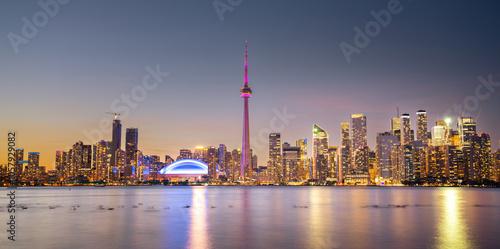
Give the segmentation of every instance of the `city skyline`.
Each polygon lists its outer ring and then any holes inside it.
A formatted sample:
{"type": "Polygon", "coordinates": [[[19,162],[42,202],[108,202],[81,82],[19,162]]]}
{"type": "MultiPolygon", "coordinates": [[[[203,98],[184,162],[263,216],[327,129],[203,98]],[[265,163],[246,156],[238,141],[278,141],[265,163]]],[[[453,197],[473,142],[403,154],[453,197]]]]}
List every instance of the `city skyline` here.
{"type": "MultiPolygon", "coordinates": [[[[3,59],[0,65],[2,76],[2,131],[18,131],[18,148],[24,148],[25,156],[30,152],[40,152],[40,164],[50,169],[54,168],[55,151],[68,150],[77,140],[92,145],[98,141],[87,141],[84,132],[99,129],[99,122],[104,118],[112,120],[105,112],[112,112],[112,103],[124,94],[129,95],[148,73],[147,67],[170,73],[154,91],[147,91],[147,97],[134,108],[129,108],[129,115],[121,121],[123,128],[139,127],[140,147],[144,154],[176,157],[180,149],[223,144],[230,148],[239,148],[241,144],[241,100],[233,94],[241,88],[242,70],[241,45],[248,38],[252,55],[252,89],[258,91],[250,109],[250,146],[261,160],[267,158],[267,134],[260,138],[261,131],[272,128],[269,123],[284,113],[297,115],[286,123],[274,122],[284,143],[306,138],[312,141],[310,127],[315,123],[328,131],[330,144],[340,146],[340,123],[349,123],[351,114],[362,113],[366,116],[368,145],[373,150],[376,146],[376,133],[390,131],[390,119],[396,115],[396,105],[400,107],[401,113],[410,113],[412,130],[417,130],[415,111],[427,109],[429,130],[450,108],[455,119],[464,110],[455,106],[477,95],[476,90],[485,81],[499,82],[498,51],[494,49],[500,39],[493,33],[499,21],[491,19],[498,7],[494,2],[477,5],[452,1],[454,11],[450,14],[447,3],[429,3],[400,1],[404,11],[393,16],[390,23],[358,54],[353,54],[349,64],[339,47],[340,42],[353,43],[354,27],[363,27],[374,18],[369,11],[378,12],[387,8],[387,1],[359,5],[348,3],[289,3],[286,7],[278,3],[244,2],[220,20],[211,3],[124,3],[122,8],[111,14],[112,3],[99,3],[100,9],[91,8],[96,2],[73,2],[60,6],[59,12],[26,44],[20,45],[18,54],[14,52],[7,36],[10,32],[21,34],[23,15],[29,18],[42,9],[37,3],[3,3],[10,12],[1,14],[3,26],[0,30],[4,37],[0,42],[3,59]],[[143,34],[146,39],[129,38],[129,30],[143,34]],[[136,10],[141,18],[130,17],[127,11],[136,10]],[[441,26],[425,20],[428,16],[440,21],[441,26]],[[87,26],[84,21],[92,14],[96,19],[87,26]],[[107,32],[114,27],[115,37],[107,32]],[[294,20],[302,14],[309,18],[294,20]],[[452,29],[456,25],[462,25],[460,30],[452,29]],[[274,20],[277,15],[283,22],[274,20]]],[[[477,126],[478,133],[490,133],[493,151],[498,148],[500,118],[495,109],[500,103],[498,91],[488,92],[486,85],[480,92],[478,107],[468,111],[474,119],[481,113],[477,126]]],[[[104,141],[112,141],[111,127],[103,137],[104,141]]],[[[0,163],[6,163],[6,154],[2,153],[0,163]]],[[[6,151],[3,143],[0,149],[6,151]]]]}

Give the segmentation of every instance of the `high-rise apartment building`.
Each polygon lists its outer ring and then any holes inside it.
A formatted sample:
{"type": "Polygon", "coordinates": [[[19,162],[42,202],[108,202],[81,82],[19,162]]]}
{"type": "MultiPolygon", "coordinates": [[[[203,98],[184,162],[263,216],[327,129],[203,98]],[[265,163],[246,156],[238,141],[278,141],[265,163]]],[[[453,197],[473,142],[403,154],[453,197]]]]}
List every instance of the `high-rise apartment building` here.
{"type": "Polygon", "coordinates": [[[15,149],[15,162],[16,178],[17,180],[21,180],[21,177],[23,173],[23,163],[19,161],[23,161],[24,159],[24,149],[20,148],[16,148],[18,149],[15,149]]]}
{"type": "Polygon", "coordinates": [[[402,114],[400,121],[401,123],[401,129],[400,127],[401,133],[401,144],[404,145],[409,145],[413,140],[411,137],[410,119],[410,115],[408,114],[402,114]]]}
{"type": "Polygon", "coordinates": [[[94,178],[95,181],[107,181],[108,179],[109,174],[108,153],[108,142],[103,140],[100,140],[95,146],[96,150],[95,148],[96,155],[94,178]]]}
{"type": "Polygon", "coordinates": [[[417,141],[421,141],[424,145],[427,144],[428,135],[427,124],[427,114],[425,110],[419,110],[416,112],[417,118],[417,141]]]}
{"type": "Polygon", "coordinates": [[[28,155],[28,169],[26,173],[27,179],[31,181],[38,180],[39,170],[39,152],[29,152],[28,155]]]}
{"type": "Polygon", "coordinates": [[[366,118],[367,117],[362,114],[352,114],[351,117],[351,137],[352,143],[351,143],[353,151],[357,149],[363,148],[368,145],[367,144],[367,129],[366,118]]]}
{"type": "Polygon", "coordinates": [[[349,126],[349,123],[341,123],[341,147],[345,147],[350,146],[349,126]]]}

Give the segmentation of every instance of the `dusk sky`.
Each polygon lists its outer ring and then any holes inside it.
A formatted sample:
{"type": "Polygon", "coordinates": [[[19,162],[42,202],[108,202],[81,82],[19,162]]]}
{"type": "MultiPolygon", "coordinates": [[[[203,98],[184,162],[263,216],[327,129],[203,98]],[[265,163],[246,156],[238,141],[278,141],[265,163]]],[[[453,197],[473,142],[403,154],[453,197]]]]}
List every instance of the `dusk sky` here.
{"type": "MultiPolygon", "coordinates": [[[[476,119],[481,109],[476,131],[490,133],[493,151],[498,148],[500,136],[500,67],[499,1],[432,1],[428,0],[334,1],[329,0],[303,1],[217,0],[232,11],[217,12],[212,0],[115,1],[80,0],[60,1],[57,8],[50,6],[51,16],[35,1],[3,0],[0,4],[0,109],[1,117],[0,130],[5,138],[8,131],[17,131],[17,147],[25,149],[25,161],[29,152],[40,152],[40,165],[53,169],[56,150],[68,151],[77,140],[88,144],[98,142],[85,136],[85,131],[100,130],[99,121],[114,118],[104,112],[114,112],[113,104],[129,109],[129,115],[122,117],[123,141],[126,127],[139,127],[139,148],[144,154],[177,157],[180,149],[225,144],[230,150],[241,147],[243,116],[243,100],[238,96],[244,81],[244,45],[248,39],[249,86],[254,90],[250,103],[250,124],[251,148],[258,154],[259,165],[266,165],[268,159],[267,130],[281,132],[282,141],[294,144],[297,139],[312,139],[312,126],[316,123],[329,133],[331,147],[340,145],[340,122],[350,122],[350,114],[363,113],[367,118],[369,147],[374,151],[376,133],[388,131],[398,104],[401,113],[410,113],[412,129],[416,129],[415,112],[420,109],[428,110],[428,130],[451,109],[446,117],[454,117],[452,126],[456,131],[456,118],[463,110],[464,103],[470,107],[465,112],[476,119]],[[355,47],[356,27],[362,30],[377,21],[370,11],[388,13],[395,12],[379,30],[370,29],[374,37],[347,60],[339,45],[344,42],[355,47]],[[160,71],[170,73],[156,88],[144,91],[148,94],[131,109],[121,101],[122,95],[130,95],[140,88],[150,66],[154,71],[158,65],[160,71]],[[283,125],[275,113],[284,111],[293,116],[283,125]],[[489,87],[477,88],[482,84],[478,77],[491,78],[489,87]],[[37,32],[25,27],[33,25],[37,32]]],[[[0,145],[0,164],[7,163],[7,146],[6,139],[0,145]]],[[[111,141],[111,127],[102,138],[111,141]]]]}

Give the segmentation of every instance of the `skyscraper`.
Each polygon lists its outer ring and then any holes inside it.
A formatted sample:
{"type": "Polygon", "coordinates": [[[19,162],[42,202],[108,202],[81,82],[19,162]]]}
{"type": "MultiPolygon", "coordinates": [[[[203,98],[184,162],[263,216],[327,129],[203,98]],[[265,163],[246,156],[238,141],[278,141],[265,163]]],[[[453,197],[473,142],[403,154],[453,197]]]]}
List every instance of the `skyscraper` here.
{"type": "Polygon", "coordinates": [[[301,162],[299,170],[299,174],[301,179],[304,180],[308,179],[309,175],[310,175],[309,162],[307,155],[307,139],[300,139],[296,141],[296,146],[300,148],[301,160],[301,162]]]}
{"type": "Polygon", "coordinates": [[[193,155],[193,159],[207,163],[205,159],[206,157],[206,148],[203,146],[196,146],[193,155]]]}
{"type": "Polygon", "coordinates": [[[247,43],[245,40],[245,78],[244,87],[240,91],[240,97],[244,99],[244,113],[243,130],[242,149],[241,168],[240,175],[242,178],[242,180],[245,180],[245,167],[249,167],[250,163],[250,154],[249,121],[248,100],[252,95],[252,91],[248,85],[248,75],[247,52],[247,43]]]}
{"type": "Polygon", "coordinates": [[[187,149],[181,149],[180,152],[179,156],[177,157],[177,161],[180,160],[185,159],[189,159],[193,158],[193,156],[191,150],[187,149]]]}
{"type": "Polygon", "coordinates": [[[27,178],[30,180],[34,180],[38,177],[39,169],[39,152],[29,152],[28,155],[28,165],[27,178]]]}
{"type": "Polygon", "coordinates": [[[458,125],[459,141],[460,147],[469,147],[470,145],[470,137],[474,134],[476,134],[476,123],[474,122],[472,117],[459,117],[458,121],[458,125]]]}
{"type": "Polygon", "coordinates": [[[23,161],[24,159],[24,149],[20,148],[16,148],[18,149],[15,149],[16,175],[16,180],[21,180],[20,177],[22,176],[23,170],[23,164],[22,162],[20,163],[19,161],[23,161]]]}
{"type": "Polygon", "coordinates": [[[115,166],[118,164],[116,158],[116,151],[121,148],[121,127],[122,129],[121,121],[117,119],[116,115],[113,124],[112,137],[110,155],[111,153],[111,166],[115,166]]]}
{"type": "Polygon", "coordinates": [[[436,121],[436,125],[432,127],[432,145],[435,146],[441,146],[445,144],[446,128],[445,122],[441,120],[436,121]]]}
{"type": "Polygon", "coordinates": [[[95,151],[96,153],[95,171],[94,180],[99,181],[103,181],[108,180],[109,169],[108,160],[108,142],[103,140],[101,140],[95,145],[96,149],[95,151]]]}
{"type": "Polygon", "coordinates": [[[83,148],[84,146],[82,141],[78,141],[73,145],[72,154],[70,165],[69,176],[70,178],[75,179],[80,175],[80,170],[83,166],[84,157],[83,148]]]}
{"type": "Polygon", "coordinates": [[[127,128],[126,131],[126,164],[131,164],[131,161],[135,159],[135,151],[138,150],[138,128],[127,128]]]}
{"type": "Polygon", "coordinates": [[[386,132],[384,133],[377,133],[376,144],[376,154],[378,175],[383,178],[387,179],[392,176],[391,161],[391,152],[398,146],[399,142],[396,136],[391,133],[393,132],[386,132]]]}
{"type": "Polygon", "coordinates": [[[366,118],[367,117],[362,114],[352,114],[351,117],[351,126],[352,146],[352,150],[363,148],[368,145],[367,144],[367,133],[366,118]]]}
{"type": "Polygon", "coordinates": [[[206,148],[205,162],[208,166],[208,174],[212,180],[216,180],[218,175],[217,174],[217,169],[216,171],[218,158],[217,148],[213,146],[210,146],[206,148]]]}
{"type": "Polygon", "coordinates": [[[349,128],[349,123],[341,123],[341,147],[345,147],[350,146],[349,128]]]}
{"type": "Polygon", "coordinates": [[[414,139],[411,139],[410,117],[410,115],[405,113],[401,115],[401,139],[401,144],[403,145],[407,145],[414,139]]]}
{"type": "Polygon", "coordinates": [[[316,124],[313,124],[313,160],[312,177],[316,179],[319,177],[318,173],[323,167],[327,167],[326,162],[326,158],[328,151],[328,133],[323,129],[316,124]]]}
{"type": "Polygon", "coordinates": [[[281,153],[281,137],[280,133],[270,133],[269,136],[269,161],[268,170],[271,180],[276,181],[282,181],[284,176],[284,173],[282,168],[281,153]]]}
{"type": "Polygon", "coordinates": [[[58,179],[64,179],[66,176],[67,166],[66,162],[67,156],[66,152],[62,151],[56,151],[55,170],[56,168],[58,179]]]}
{"type": "Polygon", "coordinates": [[[290,146],[290,144],[288,143],[284,143],[282,148],[283,152],[282,151],[283,162],[284,180],[289,181],[295,181],[299,180],[298,176],[299,168],[301,164],[300,162],[301,160],[300,147],[294,146],[290,146]]]}
{"type": "Polygon", "coordinates": [[[224,172],[226,172],[226,155],[227,149],[225,145],[224,144],[220,144],[218,150],[218,167],[219,171],[224,172]]]}
{"type": "Polygon", "coordinates": [[[427,141],[427,132],[428,134],[427,127],[427,114],[425,110],[419,110],[416,112],[417,118],[417,141],[420,141],[425,145],[427,141]]]}

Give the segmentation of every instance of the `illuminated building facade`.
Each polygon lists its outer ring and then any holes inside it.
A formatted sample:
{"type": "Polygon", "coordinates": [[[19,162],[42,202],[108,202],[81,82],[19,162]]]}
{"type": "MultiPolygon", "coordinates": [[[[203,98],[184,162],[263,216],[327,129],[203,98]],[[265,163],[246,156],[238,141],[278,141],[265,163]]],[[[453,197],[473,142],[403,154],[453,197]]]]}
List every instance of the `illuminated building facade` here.
{"type": "Polygon", "coordinates": [[[296,141],[296,146],[300,148],[300,152],[301,162],[299,168],[299,176],[301,180],[305,180],[310,178],[310,173],[311,171],[309,167],[309,162],[307,154],[307,139],[300,139],[296,141]]]}
{"type": "Polygon", "coordinates": [[[301,151],[300,147],[294,146],[290,146],[290,144],[288,143],[284,143],[282,148],[283,152],[282,157],[283,155],[283,161],[284,181],[297,181],[300,179],[299,176],[299,168],[301,164],[301,151]]]}
{"type": "Polygon", "coordinates": [[[399,142],[396,136],[389,132],[383,133],[377,133],[376,142],[376,152],[377,168],[379,177],[384,178],[382,179],[387,179],[391,178],[392,174],[391,163],[391,158],[390,156],[392,151],[398,146],[399,142]]]}
{"type": "Polygon", "coordinates": [[[351,159],[350,154],[351,152],[349,147],[341,147],[343,148],[339,148],[338,153],[338,181],[340,182],[344,182],[346,175],[350,172],[351,168],[350,166],[351,164],[351,159]]]}
{"type": "Polygon", "coordinates": [[[226,158],[227,149],[225,145],[224,144],[220,144],[218,150],[218,167],[219,171],[224,172],[226,172],[226,170],[227,160],[226,162],[227,156],[226,158]]]}
{"type": "Polygon", "coordinates": [[[344,147],[350,146],[349,126],[349,123],[341,123],[341,146],[344,147]]]}
{"type": "Polygon", "coordinates": [[[16,148],[15,151],[15,156],[16,178],[17,180],[21,180],[21,176],[23,175],[23,163],[21,163],[19,162],[24,160],[24,149],[20,148],[16,148]]]}
{"type": "Polygon", "coordinates": [[[468,156],[465,160],[467,160],[468,167],[467,174],[467,179],[471,181],[479,181],[490,180],[492,174],[493,164],[493,160],[491,152],[491,143],[489,134],[483,133],[480,135],[474,134],[469,137],[470,149],[468,156]]]}
{"type": "Polygon", "coordinates": [[[417,120],[417,141],[421,141],[424,145],[427,144],[428,135],[427,126],[427,114],[425,110],[419,110],[416,112],[417,120]]]}
{"type": "Polygon", "coordinates": [[[67,153],[63,151],[56,151],[55,167],[57,174],[58,180],[62,180],[66,178],[67,173],[67,153]]]}
{"type": "Polygon", "coordinates": [[[193,157],[191,150],[187,149],[181,149],[180,152],[179,156],[177,157],[177,161],[185,159],[192,159],[193,157]]]}
{"type": "Polygon", "coordinates": [[[404,145],[408,145],[414,140],[412,139],[411,138],[410,117],[410,115],[408,114],[403,114],[401,117],[400,122],[401,120],[401,144],[404,145]]]}
{"type": "Polygon", "coordinates": [[[26,174],[27,178],[27,180],[32,181],[38,180],[37,177],[39,173],[39,152],[29,152],[28,155],[28,165],[26,174]]]}
{"type": "Polygon", "coordinates": [[[313,126],[313,155],[312,161],[313,159],[313,164],[312,175],[314,179],[320,178],[318,172],[321,172],[327,165],[327,156],[329,143],[328,139],[328,133],[322,128],[315,123],[313,126]]]}
{"type": "Polygon", "coordinates": [[[469,147],[470,145],[470,137],[474,134],[476,134],[476,123],[474,122],[472,117],[459,117],[458,120],[458,127],[459,139],[460,147],[469,147]]]}
{"type": "Polygon", "coordinates": [[[108,142],[103,140],[101,140],[95,145],[96,149],[96,153],[95,157],[96,159],[95,164],[94,181],[107,181],[108,179],[109,168],[108,159],[108,142]]]}
{"type": "Polygon", "coordinates": [[[353,151],[357,149],[363,148],[368,145],[367,144],[367,129],[366,118],[367,117],[362,114],[352,114],[351,117],[351,129],[352,143],[351,143],[353,151]]]}
{"type": "Polygon", "coordinates": [[[398,138],[398,140],[400,140],[401,128],[401,118],[399,117],[395,117],[391,119],[391,134],[397,136],[398,138]]]}
{"type": "Polygon", "coordinates": [[[211,146],[206,148],[206,154],[204,162],[208,165],[208,174],[210,178],[210,179],[214,180],[218,179],[217,170],[217,163],[218,157],[217,148],[213,146],[211,146]]]}
{"type": "Polygon", "coordinates": [[[269,136],[269,159],[268,170],[270,173],[270,179],[279,182],[284,180],[284,171],[282,166],[281,149],[281,134],[279,133],[270,133],[269,136]]]}
{"type": "Polygon", "coordinates": [[[327,180],[330,179],[335,180],[333,181],[338,181],[338,149],[340,149],[336,146],[329,146],[328,149],[328,165],[327,180]]]}
{"type": "Polygon", "coordinates": [[[205,161],[205,159],[206,149],[202,146],[196,146],[193,155],[193,159],[200,161],[205,161]]]}
{"type": "Polygon", "coordinates": [[[225,154],[228,156],[230,164],[227,166],[229,167],[226,172],[227,172],[228,178],[232,181],[237,181],[240,176],[241,156],[241,149],[237,148],[239,149],[233,149],[229,155],[225,154]]]}

